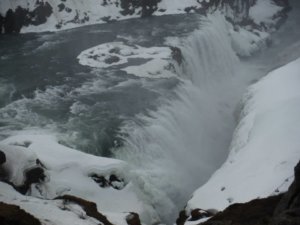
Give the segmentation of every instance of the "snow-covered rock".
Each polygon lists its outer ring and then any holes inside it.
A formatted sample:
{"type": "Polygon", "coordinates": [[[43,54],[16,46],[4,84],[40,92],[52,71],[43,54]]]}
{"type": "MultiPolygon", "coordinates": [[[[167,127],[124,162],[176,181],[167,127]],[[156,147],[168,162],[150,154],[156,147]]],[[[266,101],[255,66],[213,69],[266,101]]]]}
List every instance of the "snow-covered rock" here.
{"type": "MultiPolygon", "coordinates": [[[[80,221],[80,216],[85,217],[84,211],[77,206],[73,204],[65,206],[69,212],[65,212],[62,200],[51,200],[67,195],[95,203],[99,211],[103,213],[113,224],[126,224],[126,218],[130,212],[135,212],[139,214],[144,222],[152,223],[157,218],[155,214],[151,215],[154,211],[150,206],[143,202],[142,197],[138,196],[136,188],[130,181],[130,172],[127,167],[126,163],[118,160],[94,156],[60,145],[54,137],[49,135],[17,135],[1,141],[0,146],[1,152],[5,154],[6,158],[5,162],[1,166],[6,176],[0,178],[0,186],[1,191],[0,196],[0,202],[18,205],[25,210],[41,220],[46,221],[45,224],[74,224],[70,222],[76,219],[80,221]],[[37,167],[42,168],[44,172],[45,177],[37,182],[31,183],[23,193],[27,195],[21,195],[18,187],[26,183],[27,175],[26,171],[37,167]]],[[[92,220],[84,224],[95,224],[92,220]]],[[[83,224],[78,221],[76,224],[83,224]]]]}
{"type": "Polygon", "coordinates": [[[151,47],[147,48],[135,45],[127,45],[122,42],[112,42],[99,45],[91,48],[84,51],[77,57],[81,65],[88,66],[96,68],[105,68],[119,65],[123,65],[128,63],[130,59],[144,59],[149,61],[141,65],[129,66],[125,68],[120,69],[130,74],[134,75],[138,77],[157,78],[167,78],[175,76],[171,62],[170,62],[173,57],[173,53],[170,47],[151,47]]]}
{"type": "Polygon", "coordinates": [[[293,169],[299,160],[300,156],[300,123],[299,119],[300,111],[300,91],[299,87],[300,83],[300,58],[270,73],[260,81],[250,87],[244,99],[244,106],[239,124],[235,132],[228,158],[221,168],[217,170],[207,183],[194,192],[193,196],[189,201],[185,210],[189,214],[192,210],[197,208],[223,210],[228,206],[234,203],[243,203],[258,198],[262,198],[286,191],[294,178],[294,174],[293,169]]]}
{"type": "Polygon", "coordinates": [[[91,24],[103,23],[111,21],[155,15],[177,14],[191,12],[199,12],[204,14],[212,10],[221,9],[230,20],[245,25],[257,24],[257,26],[264,25],[264,27],[271,27],[275,24],[284,16],[280,14],[288,5],[286,0],[237,0],[233,1],[225,0],[154,0],[150,1],[146,0],[137,1],[131,0],[58,0],[1,0],[0,5],[0,30],[7,33],[55,31],[62,29],[66,29],[91,24]]]}

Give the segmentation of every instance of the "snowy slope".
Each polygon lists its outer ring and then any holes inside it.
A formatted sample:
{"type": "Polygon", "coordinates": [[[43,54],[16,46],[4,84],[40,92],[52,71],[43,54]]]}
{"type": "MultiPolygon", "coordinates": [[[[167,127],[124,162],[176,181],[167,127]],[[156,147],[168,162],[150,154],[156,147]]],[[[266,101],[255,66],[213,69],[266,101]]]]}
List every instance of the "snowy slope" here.
{"type": "Polygon", "coordinates": [[[237,0],[233,2],[209,0],[172,0],[150,1],[130,1],[118,0],[114,1],[110,0],[70,0],[66,1],[62,0],[48,0],[44,1],[26,0],[0,0],[0,32],[6,27],[12,27],[13,32],[19,32],[20,27],[22,32],[34,32],[53,31],[86,25],[146,16],[153,15],[157,15],[178,14],[190,12],[197,12],[206,13],[207,11],[214,10],[218,8],[222,8],[224,13],[232,20],[238,19],[236,22],[244,22],[250,12],[250,21],[254,20],[259,26],[262,23],[272,26],[272,21],[276,22],[274,18],[285,6],[282,1],[266,0],[258,0],[255,6],[253,0],[237,0]],[[268,13],[262,13],[266,8],[268,13]],[[10,15],[7,14],[9,9],[11,9],[10,15]]]}
{"type": "Polygon", "coordinates": [[[300,58],[270,73],[263,79],[250,87],[244,99],[244,106],[241,118],[233,139],[229,156],[223,165],[211,178],[205,185],[196,190],[187,205],[186,211],[189,212],[195,208],[223,210],[232,203],[242,203],[256,198],[260,198],[286,191],[288,187],[293,180],[293,169],[299,160],[300,156],[300,123],[299,119],[300,111],[300,58]]]}
{"type": "Polygon", "coordinates": [[[54,137],[47,135],[17,135],[1,141],[0,146],[1,151],[5,153],[7,161],[4,163],[3,167],[8,174],[8,180],[16,186],[22,185],[25,179],[25,172],[32,168],[36,167],[37,158],[41,162],[44,168],[46,177],[45,181],[37,184],[32,184],[25,196],[20,194],[11,187],[4,183],[0,182],[0,202],[19,205],[26,210],[38,218],[49,220],[49,224],[66,224],[71,224],[74,213],[66,213],[59,209],[62,201],[48,201],[59,196],[70,195],[78,197],[96,203],[99,211],[103,213],[112,221],[116,224],[126,224],[125,219],[129,212],[134,212],[139,213],[143,221],[154,222],[149,220],[150,218],[155,220],[156,216],[150,206],[149,206],[142,201],[142,197],[137,195],[137,191],[130,181],[130,172],[124,162],[118,160],[105,158],[94,156],[74,150],[58,144],[54,137]],[[97,177],[106,179],[106,183],[97,182],[97,177]],[[53,220],[53,217],[62,218],[59,220],[53,220]],[[112,175],[119,178],[111,180],[112,175]],[[47,211],[53,212],[48,215],[47,211]],[[23,199],[27,199],[26,203],[23,199]]]}

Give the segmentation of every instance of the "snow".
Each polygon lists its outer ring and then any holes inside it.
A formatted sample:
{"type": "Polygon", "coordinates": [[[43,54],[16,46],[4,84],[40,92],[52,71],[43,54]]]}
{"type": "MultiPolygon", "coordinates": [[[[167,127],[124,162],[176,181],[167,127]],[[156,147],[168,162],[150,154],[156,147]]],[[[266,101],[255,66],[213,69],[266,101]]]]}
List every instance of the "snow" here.
{"type": "MultiPolygon", "coordinates": [[[[151,207],[144,203],[136,193],[135,188],[130,181],[130,172],[126,163],[119,160],[94,156],[60,145],[54,136],[43,134],[28,135],[20,134],[21,135],[12,136],[0,142],[0,149],[7,155],[7,161],[4,165],[5,169],[10,172],[10,181],[17,185],[21,185],[24,178],[24,172],[28,169],[36,166],[36,160],[39,159],[45,167],[46,181],[40,184],[31,186],[30,196],[22,196],[10,188],[6,188],[8,193],[4,192],[2,186],[8,186],[0,182],[1,190],[0,200],[8,203],[20,205],[31,212],[38,217],[44,216],[53,221],[51,215],[47,215],[47,210],[52,210],[52,206],[57,204],[52,202],[40,208],[39,205],[43,205],[44,199],[53,199],[58,196],[65,195],[73,195],[96,203],[99,211],[116,220],[116,224],[127,224],[115,218],[125,218],[128,212],[138,212],[142,218],[146,220],[151,217],[155,218],[155,215],[148,215],[151,211],[151,207]],[[93,173],[107,178],[112,174],[124,180],[125,187],[119,190],[110,186],[103,188],[98,185],[91,177],[93,173]],[[24,198],[28,199],[28,203],[22,203],[24,198]]],[[[60,217],[66,217],[65,223],[54,223],[57,224],[74,224],[67,222],[68,214],[64,214],[60,217]]],[[[53,215],[59,218],[60,213],[55,209],[53,215]]]]}
{"type": "Polygon", "coordinates": [[[229,204],[246,202],[256,198],[262,198],[282,192],[286,191],[293,179],[293,169],[299,160],[300,152],[300,123],[299,119],[300,109],[300,93],[299,89],[300,81],[300,58],[270,73],[263,79],[249,88],[244,100],[244,106],[239,124],[235,132],[231,146],[228,158],[221,168],[213,175],[207,183],[194,192],[193,196],[188,203],[186,210],[189,211],[196,208],[224,210],[229,204]]]}
{"type": "Polygon", "coordinates": [[[252,7],[250,8],[249,13],[250,19],[251,17],[256,24],[266,23],[270,23],[274,22],[273,17],[275,15],[281,10],[283,9],[275,4],[273,1],[269,0],[260,0],[256,2],[256,4],[252,7]]]}
{"type": "Polygon", "coordinates": [[[174,76],[174,72],[172,70],[171,62],[172,53],[170,47],[150,47],[148,48],[136,45],[127,45],[122,42],[110,42],[93,47],[82,52],[77,58],[80,64],[86,66],[97,68],[106,68],[114,66],[121,65],[128,63],[130,59],[145,59],[150,60],[143,64],[135,66],[128,66],[124,68],[121,68],[121,70],[138,77],[153,78],[168,78],[174,76]]]}
{"type": "Polygon", "coordinates": [[[176,14],[185,13],[184,9],[188,7],[195,7],[195,9],[197,9],[201,8],[201,4],[196,0],[184,0],[186,1],[178,0],[165,0],[158,3],[158,10],[153,14],[155,15],[174,14],[176,14]]]}
{"type": "MultiPolygon", "coordinates": [[[[115,21],[141,17],[142,7],[136,7],[134,11],[132,6],[130,9],[133,10],[133,14],[125,15],[121,12],[124,10],[121,6],[122,5],[120,0],[112,1],[108,0],[106,5],[105,3],[98,0],[70,0],[62,2],[58,0],[46,0],[51,5],[53,12],[46,22],[38,26],[32,25],[22,27],[21,33],[36,32],[55,31],[69,29],[86,25],[105,23],[108,21],[115,21]],[[60,4],[64,4],[64,8],[59,7],[60,4]]],[[[181,14],[186,13],[186,9],[190,9],[190,12],[194,12],[202,8],[204,3],[206,4],[210,2],[210,0],[184,0],[186,1],[178,0],[162,0],[157,3],[157,8],[153,14],[153,15],[157,16],[175,14],[181,14]]],[[[254,6],[250,8],[249,13],[250,18],[252,18],[257,25],[263,23],[266,25],[270,25],[274,23],[273,16],[280,11],[282,7],[275,5],[272,0],[258,0],[254,6]]],[[[0,14],[4,16],[9,9],[15,10],[18,6],[33,11],[37,6],[34,0],[1,0],[0,9],[0,14]]],[[[229,7],[225,7],[223,12],[233,19],[235,18],[233,11],[229,7]]]]}
{"type": "MultiPolygon", "coordinates": [[[[140,17],[141,7],[138,7],[132,15],[122,15],[121,0],[111,1],[107,1],[106,6],[98,0],[70,0],[63,2],[56,0],[48,0],[47,2],[52,6],[53,14],[48,18],[46,23],[37,26],[31,25],[22,28],[21,32],[24,33],[33,32],[54,31],[73,28],[86,25],[105,23],[106,19],[112,20],[121,20],[140,17]],[[62,3],[66,6],[64,7],[71,9],[68,13],[65,9],[60,12],[58,5],[62,3]],[[57,27],[58,24],[61,27],[57,27]]],[[[200,9],[201,5],[195,0],[184,0],[186,1],[178,0],[175,1],[171,0],[163,0],[158,4],[158,8],[154,15],[180,14],[185,13],[184,8],[194,6],[200,9]]],[[[26,8],[32,11],[36,8],[35,1],[27,0],[1,0],[0,9],[0,14],[5,15],[8,9],[14,10],[19,6],[26,8]]]]}
{"type": "Polygon", "coordinates": [[[166,60],[158,59],[154,59],[146,63],[139,66],[130,66],[123,69],[121,69],[129,74],[130,74],[134,75],[138,77],[149,78],[168,78],[176,76],[175,72],[171,72],[172,66],[172,64],[166,60]]]}

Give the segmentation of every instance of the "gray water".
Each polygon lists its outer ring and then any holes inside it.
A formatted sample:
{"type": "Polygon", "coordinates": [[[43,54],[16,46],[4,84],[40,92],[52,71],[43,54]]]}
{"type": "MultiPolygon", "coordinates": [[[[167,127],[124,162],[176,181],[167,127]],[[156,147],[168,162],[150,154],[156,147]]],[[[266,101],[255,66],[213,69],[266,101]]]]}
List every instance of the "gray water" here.
{"type": "MultiPolygon", "coordinates": [[[[105,42],[122,41],[145,46],[162,46],[165,38],[169,36],[182,37],[197,28],[199,21],[196,15],[166,16],[148,19],[136,19],[107,24],[84,27],[56,33],[30,34],[0,37],[0,77],[1,81],[0,104],[1,108],[0,113],[0,134],[3,139],[13,131],[31,127],[50,129],[54,128],[56,132],[67,133],[70,137],[68,145],[84,151],[99,155],[111,156],[110,148],[116,145],[121,145],[122,141],[117,135],[124,120],[134,119],[135,115],[156,109],[161,96],[172,95],[172,91],[179,81],[175,78],[173,79],[153,81],[145,79],[138,79],[119,70],[119,67],[99,70],[81,66],[76,58],[83,50],[105,42]],[[85,108],[84,113],[72,112],[72,106],[78,108],[85,108]],[[72,141],[71,135],[76,140],[72,141]]],[[[133,60],[128,64],[132,65],[141,63],[141,60],[133,60]]]]}

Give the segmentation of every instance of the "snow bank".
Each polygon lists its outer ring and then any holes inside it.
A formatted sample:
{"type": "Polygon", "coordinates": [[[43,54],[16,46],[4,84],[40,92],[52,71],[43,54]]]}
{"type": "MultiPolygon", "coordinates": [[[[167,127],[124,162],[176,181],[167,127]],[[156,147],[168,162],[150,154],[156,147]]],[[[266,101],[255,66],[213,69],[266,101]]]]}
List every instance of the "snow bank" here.
{"type": "Polygon", "coordinates": [[[232,203],[242,203],[253,199],[266,197],[277,193],[286,191],[288,187],[293,180],[293,169],[299,160],[300,154],[300,123],[299,119],[300,111],[300,91],[299,87],[300,83],[300,58],[295,61],[288,64],[270,73],[263,79],[249,88],[244,100],[244,106],[239,124],[236,130],[231,146],[229,157],[223,165],[210,179],[206,184],[195,191],[186,208],[188,212],[195,208],[223,210],[232,203]]]}
{"type": "Polygon", "coordinates": [[[23,183],[26,169],[35,167],[37,159],[41,162],[44,169],[46,177],[45,181],[37,184],[32,184],[26,196],[22,196],[11,187],[7,187],[4,183],[0,182],[1,191],[0,200],[7,203],[19,205],[30,212],[38,218],[42,217],[51,221],[55,224],[74,224],[66,221],[70,218],[68,213],[59,212],[58,203],[45,200],[48,199],[53,199],[59,196],[66,195],[72,195],[96,203],[99,211],[103,213],[110,218],[117,224],[126,224],[125,218],[128,212],[135,212],[139,213],[145,222],[151,217],[155,218],[155,215],[150,215],[151,207],[146,205],[137,194],[136,188],[131,184],[130,179],[129,170],[124,162],[118,160],[94,156],[60,145],[54,137],[49,135],[16,135],[8,138],[0,142],[0,149],[6,154],[7,160],[3,166],[5,170],[9,172],[9,180],[17,186],[23,183]],[[59,220],[52,220],[52,216],[59,218],[59,220]],[[23,199],[29,200],[25,203],[23,199]],[[54,213],[47,213],[49,211],[54,213]]]}

